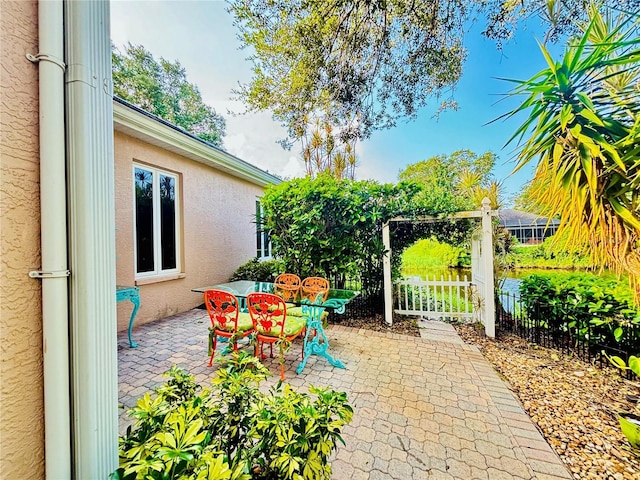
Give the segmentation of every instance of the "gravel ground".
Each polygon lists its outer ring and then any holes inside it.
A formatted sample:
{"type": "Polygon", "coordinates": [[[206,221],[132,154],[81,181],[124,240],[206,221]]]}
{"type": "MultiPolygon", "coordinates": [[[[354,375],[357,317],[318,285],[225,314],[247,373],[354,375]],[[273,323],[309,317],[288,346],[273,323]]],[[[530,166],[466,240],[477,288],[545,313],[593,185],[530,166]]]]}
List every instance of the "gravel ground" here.
{"type": "MultiPolygon", "coordinates": [[[[615,412],[632,410],[635,406],[626,399],[626,395],[640,395],[640,385],[623,379],[614,368],[602,370],[576,358],[531,344],[513,335],[500,335],[494,340],[489,339],[470,325],[456,325],[456,330],[466,343],[478,346],[487,360],[491,363],[521,402],[525,409],[576,479],[640,479],[640,453],[632,450],[619,428],[615,412]]],[[[336,322],[341,325],[418,336],[419,332],[416,321],[405,317],[398,317],[390,328],[385,324],[381,316],[336,322]]]]}
{"type": "Polygon", "coordinates": [[[459,325],[455,328],[466,343],[476,345],[508,384],[549,443],[560,456],[576,479],[640,479],[640,454],[632,450],[620,430],[615,412],[632,410],[634,405],[626,400],[627,395],[638,394],[640,387],[635,383],[623,379],[615,369],[599,369],[577,358],[531,344],[514,335],[501,335],[495,340],[488,339],[470,325],[459,325]]]}

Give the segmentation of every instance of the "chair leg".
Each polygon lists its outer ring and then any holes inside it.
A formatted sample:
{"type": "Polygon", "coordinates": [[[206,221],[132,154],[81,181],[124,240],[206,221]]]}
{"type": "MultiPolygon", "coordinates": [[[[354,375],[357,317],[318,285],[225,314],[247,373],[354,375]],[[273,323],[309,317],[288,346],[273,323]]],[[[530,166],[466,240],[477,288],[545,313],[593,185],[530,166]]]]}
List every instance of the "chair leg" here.
{"type": "Polygon", "coordinates": [[[212,352],[208,365],[210,368],[212,365],[216,349],[217,341],[217,335],[214,334],[213,339],[212,352]]]}
{"type": "Polygon", "coordinates": [[[285,353],[282,348],[282,346],[280,346],[279,351],[279,361],[280,365],[281,381],[285,381],[285,375],[284,370],[285,372],[284,363],[284,357],[285,353]]]}

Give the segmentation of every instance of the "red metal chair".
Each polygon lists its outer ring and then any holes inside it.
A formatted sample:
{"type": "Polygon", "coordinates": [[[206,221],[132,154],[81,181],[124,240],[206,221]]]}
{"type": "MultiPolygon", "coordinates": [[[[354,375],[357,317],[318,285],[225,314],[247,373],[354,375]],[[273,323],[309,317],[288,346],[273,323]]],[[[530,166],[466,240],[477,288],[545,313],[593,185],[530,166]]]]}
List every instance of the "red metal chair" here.
{"type": "Polygon", "coordinates": [[[279,275],[278,275],[274,281],[274,293],[283,298],[287,302],[294,302],[300,290],[301,280],[299,276],[291,273],[284,273],[279,275]]]}
{"type": "Polygon", "coordinates": [[[209,329],[209,346],[210,358],[208,366],[212,366],[214,356],[217,344],[218,337],[228,338],[233,344],[233,350],[237,352],[237,340],[238,340],[254,333],[253,323],[251,317],[248,313],[240,312],[238,299],[232,294],[226,291],[210,289],[204,292],[204,302],[211,320],[212,325],[209,329]]]}
{"type": "MultiPolygon", "coordinates": [[[[270,356],[273,357],[273,344],[280,341],[280,360],[281,380],[285,380],[284,369],[284,350],[289,343],[306,331],[306,317],[287,317],[287,308],[284,299],[276,295],[268,293],[252,293],[247,296],[247,307],[253,323],[253,327],[256,334],[255,354],[257,357],[259,349],[261,358],[266,358],[263,351],[264,343],[268,343],[271,349],[270,356]]],[[[304,344],[301,352],[304,357],[304,344]]]]}

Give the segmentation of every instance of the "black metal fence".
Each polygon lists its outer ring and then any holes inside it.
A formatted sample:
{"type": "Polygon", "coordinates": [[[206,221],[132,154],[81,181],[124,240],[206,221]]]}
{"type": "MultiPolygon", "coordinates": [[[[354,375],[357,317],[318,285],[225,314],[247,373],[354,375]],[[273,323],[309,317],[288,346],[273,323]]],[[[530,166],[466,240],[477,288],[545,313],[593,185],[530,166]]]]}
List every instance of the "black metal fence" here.
{"type": "Polygon", "coordinates": [[[498,331],[513,333],[531,343],[573,354],[582,359],[602,367],[611,365],[605,355],[622,357],[625,361],[631,356],[640,353],[640,327],[619,317],[601,317],[594,315],[556,314],[555,306],[538,301],[524,302],[517,293],[498,291],[496,301],[496,326],[498,331]]]}
{"type": "Polygon", "coordinates": [[[383,314],[384,310],[384,296],[382,286],[363,285],[362,281],[357,277],[350,277],[348,278],[342,277],[332,279],[331,285],[335,285],[337,289],[340,288],[359,291],[360,293],[355,299],[348,303],[343,314],[330,313],[330,320],[337,322],[341,320],[365,318],[368,318],[383,314]]]}

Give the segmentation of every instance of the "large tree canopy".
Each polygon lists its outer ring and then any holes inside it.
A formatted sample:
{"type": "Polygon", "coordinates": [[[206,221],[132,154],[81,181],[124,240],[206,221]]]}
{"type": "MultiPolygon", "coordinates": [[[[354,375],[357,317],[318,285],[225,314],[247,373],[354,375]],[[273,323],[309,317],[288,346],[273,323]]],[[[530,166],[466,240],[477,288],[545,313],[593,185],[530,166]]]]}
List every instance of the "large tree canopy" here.
{"type": "Polygon", "coordinates": [[[466,0],[444,0],[425,2],[398,0],[377,1],[237,0],[231,3],[244,44],[253,47],[254,78],[238,92],[251,110],[271,109],[275,118],[288,127],[291,139],[299,139],[304,133],[310,120],[319,116],[333,125],[340,126],[339,134],[344,138],[366,138],[373,129],[392,127],[398,117],[413,118],[430,96],[441,94],[459,80],[465,55],[462,45],[462,29],[466,8],[466,0]]]}
{"type": "MultiPolygon", "coordinates": [[[[524,19],[537,18],[546,26],[546,38],[553,41],[579,32],[581,23],[588,20],[587,0],[529,0],[515,1],[493,0],[481,0],[481,12],[486,16],[487,22],[483,34],[489,38],[496,40],[499,44],[515,35],[518,24],[524,19]]],[[[640,0],[602,0],[597,2],[602,9],[615,9],[620,11],[635,12],[640,8],[640,0]]]]}
{"type": "MultiPolygon", "coordinates": [[[[576,28],[580,20],[586,18],[585,0],[528,0],[522,1],[478,0],[230,0],[230,11],[234,14],[243,44],[252,48],[253,78],[236,92],[250,110],[271,110],[275,119],[288,128],[289,140],[301,139],[317,118],[334,127],[335,134],[343,139],[366,138],[376,129],[391,128],[400,119],[413,119],[430,98],[441,97],[441,107],[456,105],[449,93],[460,78],[466,53],[462,42],[470,20],[487,16],[485,35],[499,42],[512,36],[518,22],[535,16],[548,25],[548,36],[554,39],[576,28]]],[[[605,4],[631,9],[638,8],[640,0],[605,0],[605,4]]]]}
{"type": "Polygon", "coordinates": [[[143,46],[128,44],[123,54],[113,47],[112,52],[114,95],[131,103],[180,127],[206,141],[218,147],[222,146],[222,141],[225,131],[225,119],[211,107],[204,104],[197,86],[188,82],[185,70],[178,61],[172,63],[162,58],[158,61],[143,46]]]}

